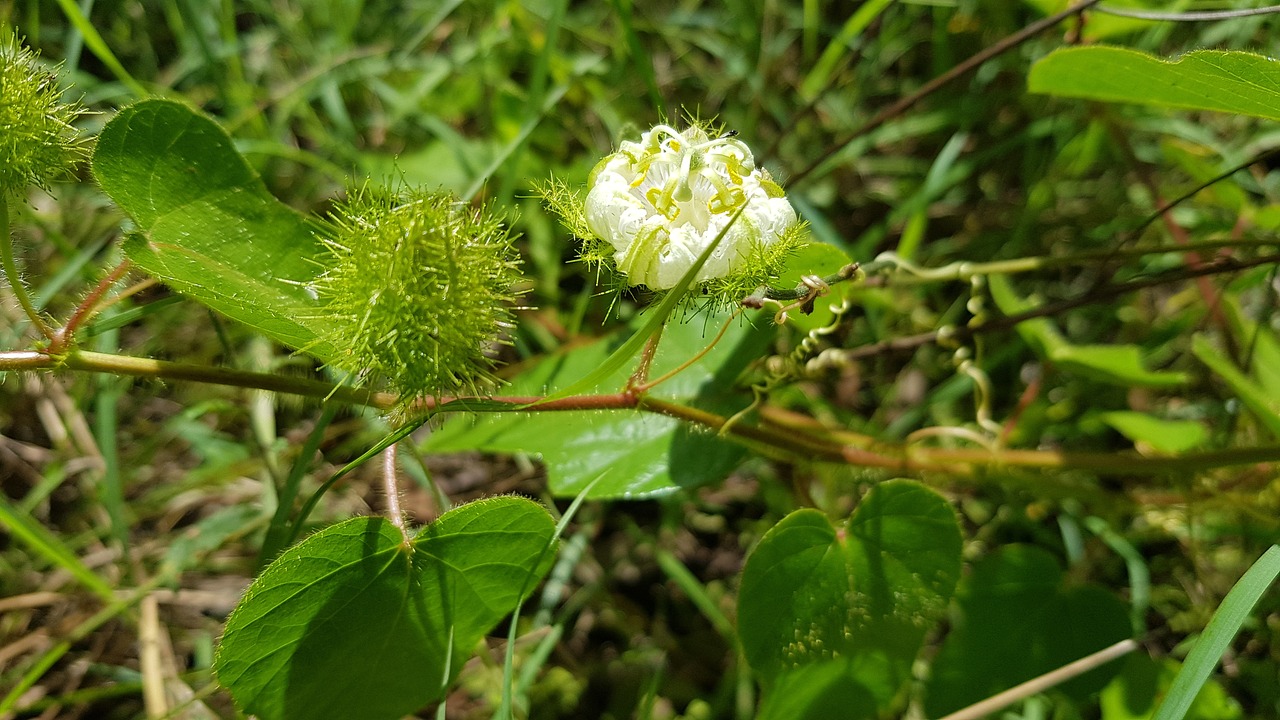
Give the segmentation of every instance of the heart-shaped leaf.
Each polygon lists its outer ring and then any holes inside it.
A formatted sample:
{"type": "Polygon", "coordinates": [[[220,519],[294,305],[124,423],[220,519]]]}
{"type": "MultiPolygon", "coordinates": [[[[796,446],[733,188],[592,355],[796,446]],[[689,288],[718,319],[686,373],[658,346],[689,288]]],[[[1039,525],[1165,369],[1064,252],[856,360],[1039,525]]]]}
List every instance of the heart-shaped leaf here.
{"type": "Polygon", "coordinates": [[[125,242],[125,251],[134,263],[176,290],[293,348],[303,348],[324,360],[334,356],[323,322],[317,319],[319,303],[308,286],[321,270],[322,247],[306,218],[274,198],[232,144],[226,132],[212,120],[179,102],[150,98],[121,110],[100,133],[92,162],[94,175],[105,192],[131,216],[139,231],[125,242]]]}
{"type": "MultiPolygon", "coordinates": [[[[958,619],[933,665],[926,694],[925,711],[930,716],[943,716],[1131,636],[1132,627],[1125,604],[1097,586],[1063,587],[1061,570],[1055,558],[1041,548],[1011,544],[976,563],[958,592],[958,619]]],[[[1114,662],[1058,686],[1076,697],[1101,689],[1122,664],[1114,662]]]]}
{"type": "Polygon", "coordinates": [[[440,697],[481,638],[525,597],[546,572],[553,557],[554,522],[541,506],[519,497],[499,497],[465,505],[446,513],[410,540],[383,518],[355,518],[320,531],[283,553],[256,579],[228,621],[215,662],[217,676],[245,712],[266,720],[396,719],[440,697]]]}
{"type": "Polygon", "coordinates": [[[795,668],[840,658],[847,661],[850,672],[885,709],[910,679],[910,669],[927,631],[942,617],[960,574],[961,537],[954,511],[940,495],[909,479],[883,482],[871,490],[845,525],[837,530],[820,511],[806,509],[790,514],[771,529],[746,561],[739,598],[739,633],[746,658],[769,688],[782,674],[795,668]]]}

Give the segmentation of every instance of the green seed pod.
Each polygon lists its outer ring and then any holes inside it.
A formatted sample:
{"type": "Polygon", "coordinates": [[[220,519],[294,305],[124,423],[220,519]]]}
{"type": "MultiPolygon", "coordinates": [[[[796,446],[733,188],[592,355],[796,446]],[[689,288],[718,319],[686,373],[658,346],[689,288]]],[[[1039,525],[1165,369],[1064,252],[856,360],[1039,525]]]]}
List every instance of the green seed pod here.
{"type": "Polygon", "coordinates": [[[85,148],[72,124],[83,111],[79,105],[63,103],[56,70],[40,66],[37,53],[23,46],[11,28],[0,29],[0,192],[11,194],[21,193],[31,184],[47,190],[50,181],[67,174],[84,155],[85,148]]]}
{"type": "Polygon", "coordinates": [[[368,186],[352,190],[330,216],[327,268],[313,286],[325,304],[325,317],[336,326],[333,342],[346,356],[335,364],[361,376],[380,375],[408,401],[415,397],[477,392],[478,387],[489,384],[492,361],[486,354],[512,325],[512,304],[517,295],[514,285],[520,280],[519,259],[507,227],[484,210],[470,207],[448,193],[368,186]]]}

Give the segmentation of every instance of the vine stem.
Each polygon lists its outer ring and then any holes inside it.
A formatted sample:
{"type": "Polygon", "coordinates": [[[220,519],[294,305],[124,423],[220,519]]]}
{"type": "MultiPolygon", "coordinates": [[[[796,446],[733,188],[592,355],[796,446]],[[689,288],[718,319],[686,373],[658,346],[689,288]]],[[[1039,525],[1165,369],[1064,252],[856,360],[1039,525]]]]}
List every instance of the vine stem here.
{"type": "Polygon", "coordinates": [[[1241,248],[1273,248],[1280,244],[1274,240],[1233,239],[1191,242],[1174,246],[1118,248],[1059,256],[1030,256],[1006,260],[982,262],[958,261],[935,267],[918,267],[888,252],[880,254],[876,259],[861,266],[862,271],[868,275],[859,285],[866,287],[908,286],[947,282],[967,281],[976,276],[997,274],[1012,275],[1059,268],[1071,268],[1098,261],[1106,263],[1118,258],[1136,258],[1162,254],[1241,248]]]}
{"type": "MultiPolygon", "coordinates": [[[[742,308],[737,308],[722,325],[720,330],[710,343],[688,360],[654,380],[650,381],[646,380],[632,386],[631,390],[635,393],[645,393],[650,389],[674,377],[700,360],[718,344],[729,328],[731,324],[742,313],[742,308]]],[[[646,376],[649,366],[646,362],[646,376]]],[[[637,379],[633,376],[633,382],[637,379]]]]}
{"type": "Polygon", "coordinates": [[[1113,285],[1104,285],[1077,297],[1043,305],[1021,313],[992,319],[978,326],[949,326],[945,329],[901,337],[840,351],[841,356],[848,360],[864,359],[889,353],[906,351],[938,342],[941,337],[962,341],[982,333],[1009,329],[1026,320],[1060,314],[1069,310],[1151,287],[1222,273],[1243,270],[1254,267],[1280,263],[1280,254],[1272,254],[1244,260],[1227,257],[1217,257],[1196,267],[1189,267],[1155,276],[1113,285]]]}
{"type": "Polygon", "coordinates": [[[106,292],[126,274],[132,266],[131,260],[126,259],[121,262],[105,277],[95,287],[76,308],[63,326],[54,332],[49,348],[51,354],[61,354],[68,348],[75,333],[93,313],[98,306],[106,292]]]}
{"type": "Polygon", "coordinates": [[[390,520],[400,531],[406,544],[410,543],[410,537],[401,505],[397,469],[397,450],[398,444],[392,443],[383,453],[383,474],[384,488],[387,498],[387,512],[390,520]]]}
{"type": "MultiPolygon", "coordinates": [[[[773,457],[788,461],[832,462],[906,473],[941,471],[969,474],[983,468],[1080,469],[1108,475],[1156,475],[1200,471],[1233,466],[1280,461],[1280,445],[1218,450],[1172,456],[1147,457],[1136,453],[1015,450],[934,449],[888,443],[818,427],[731,424],[724,416],[657,397],[625,391],[613,394],[568,396],[540,403],[540,397],[446,398],[421,400],[415,410],[434,411],[452,402],[458,410],[530,412],[551,412],[601,410],[636,410],[662,415],[719,432],[773,457]]],[[[60,356],[38,351],[0,352],[0,371],[50,371],[62,369],[174,380],[185,380],[344,401],[391,411],[399,405],[397,396],[306,379],[76,350],[60,356]]]]}
{"type": "Polygon", "coordinates": [[[31,323],[46,339],[53,340],[55,336],[53,330],[44,320],[36,308],[22,280],[16,263],[10,228],[8,192],[0,191],[0,262],[16,299],[31,323]]]}

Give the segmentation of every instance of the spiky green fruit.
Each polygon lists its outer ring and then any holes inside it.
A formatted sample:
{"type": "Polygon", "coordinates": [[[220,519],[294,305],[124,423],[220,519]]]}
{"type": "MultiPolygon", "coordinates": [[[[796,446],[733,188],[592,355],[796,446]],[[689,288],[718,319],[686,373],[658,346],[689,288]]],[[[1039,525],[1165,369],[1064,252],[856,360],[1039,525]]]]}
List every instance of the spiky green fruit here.
{"type": "Polygon", "coordinates": [[[84,147],[72,123],[83,111],[77,104],[63,102],[56,71],[38,63],[38,55],[23,45],[10,27],[0,30],[0,193],[18,193],[33,185],[46,189],[52,180],[67,174],[84,155],[84,147]]]}
{"type": "Polygon", "coordinates": [[[323,239],[329,251],[326,270],[315,284],[328,320],[336,327],[333,343],[344,355],[336,364],[361,376],[377,375],[386,378],[390,386],[406,398],[474,393],[489,383],[492,364],[489,353],[512,325],[512,308],[520,276],[518,254],[503,222],[483,209],[468,206],[449,194],[411,189],[367,186],[352,190],[330,215],[330,234],[323,239]]]}

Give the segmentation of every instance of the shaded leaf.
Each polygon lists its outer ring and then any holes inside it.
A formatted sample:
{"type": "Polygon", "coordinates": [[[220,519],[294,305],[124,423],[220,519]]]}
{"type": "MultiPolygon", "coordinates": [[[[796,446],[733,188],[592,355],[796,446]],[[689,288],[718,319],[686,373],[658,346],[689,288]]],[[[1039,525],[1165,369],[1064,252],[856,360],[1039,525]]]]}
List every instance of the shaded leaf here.
{"type": "Polygon", "coordinates": [[[1204,335],[1198,334],[1193,338],[1192,347],[1193,354],[1224,381],[1250,411],[1275,437],[1280,438],[1280,397],[1270,393],[1243,373],[1230,361],[1218,352],[1204,335]]]}
{"type": "Polygon", "coordinates": [[[848,665],[848,672],[873,695],[879,707],[887,709],[910,678],[910,669],[928,630],[941,619],[960,573],[961,537],[954,512],[941,496],[914,481],[896,480],[878,484],[863,500],[844,526],[837,531],[821,512],[806,509],[790,514],[770,530],[746,561],[739,598],[739,634],[747,660],[769,688],[790,670],[840,659],[848,665]]]}
{"type": "MultiPolygon", "coordinates": [[[[1158,662],[1145,654],[1135,653],[1128,656],[1121,672],[1101,692],[1099,702],[1102,720],[1152,720],[1157,704],[1166,694],[1181,666],[1175,659],[1165,657],[1158,662]]],[[[1211,678],[1201,689],[1185,715],[1185,720],[1238,720],[1244,716],[1239,704],[1227,694],[1220,683],[1211,678]]]]}
{"type": "Polygon", "coordinates": [[[1161,452],[1170,453],[1184,452],[1202,446],[1209,438],[1208,430],[1200,423],[1188,420],[1169,420],[1155,417],[1146,413],[1126,411],[1114,411],[1101,414],[1102,420],[1132,441],[1144,443],[1161,452]]]}
{"type": "MultiPolygon", "coordinates": [[[[1146,368],[1141,349],[1135,345],[1073,345],[1066,340],[1049,318],[1034,318],[1018,323],[1016,329],[1020,336],[1037,354],[1062,369],[1101,382],[1127,387],[1137,386],[1159,388],[1180,387],[1191,380],[1186,373],[1171,371],[1154,371],[1146,368]]],[[[1035,307],[1033,303],[1016,295],[1007,277],[1003,275],[992,275],[987,279],[992,299],[1003,314],[1012,315],[1027,311],[1035,307]]]]}
{"type": "Polygon", "coordinates": [[[859,683],[847,661],[836,661],[800,666],[781,675],[772,690],[766,696],[756,717],[760,720],[827,720],[831,718],[841,718],[845,720],[868,720],[878,717],[876,699],[859,683]]]}
{"type": "MultiPolygon", "coordinates": [[[[572,412],[505,413],[453,419],[428,439],[426,449],[434,453],[476,449],[494,452],[524,452],[537,454],[546,463],[550,488],[558,496],[572,498],[596,481],[588,496],[592,498],[642,498],[721,480],[739,463],[745,452],[742,447],[669,418],[646,413],[576,411],[572,412]]],[[[760,355],[773,331],[766,320],[760,330],[741,320],[735,320],[720,343],[696,364],[651,391],[655,396],[693,403],[701,407],[731,413],[742,407],[728,391],[746,364],[760,355]]],[[[505,394],[538,395],[573,383],[600,366],[611,353],[613,342],[600,341],[543,359],[514,380],[505,394]]],[[[726,316],[716,316],[666,328],[650,376],[656,378],[696,354],[714,338],[726,316]]],[[[593,388],[597,392],[618,392],[624,385],[631,369],[625,368],[614,372],[593,388]]]]}
{"type": "Polygon", "coordinates": [[[444,695],[447,685],[482,637],[526,596],[551,565],[554,523],[543,507],[518,497],[500,497],[468,504],[446,513],[407,543],[400,530],[383,518],[355,518],[318,532],[282,554],[255,580],[230,618],[214,663],[218,678],[245,712],[269,720],[376,719],[401,717],[444,695]]]}
{"type": "MultiPolygon", "coordinates": [[[[1094,12],[1088,14],[1087,22],[1081,23],[1079,29],[1081,39],[1090,42],[1112,37],[1129,34],[1148,29],[1157,24],[1155,21],[1138,19],[1094,12]]],[[[1036,8],[1045,15],[1051,15],[1062,11],[1072,4],[1073,0],[1024,0],[1025,3],[1036,8]]],[[[1146,0],[1120,0],[1116,5],[1125,7],[1144,8],[1151,4],[1146,0]]]]}
{"type": "MultiPolygon", "coordinates": [[[[1038,547],[1014,545],[1001,548],[976,564],[957,592],[957,618],[933,666],[926,691],[925,711],[932,717],[945,715],[1124,639],[1133,631],[1123,602],[1096,586],[1063,587],[1061,568],[1051,555],[1038,547]]],[[[1102,688],[1120,667],[1115,661],[1065,683],[1057,688],[1077,698],[1102,688]]]]}

